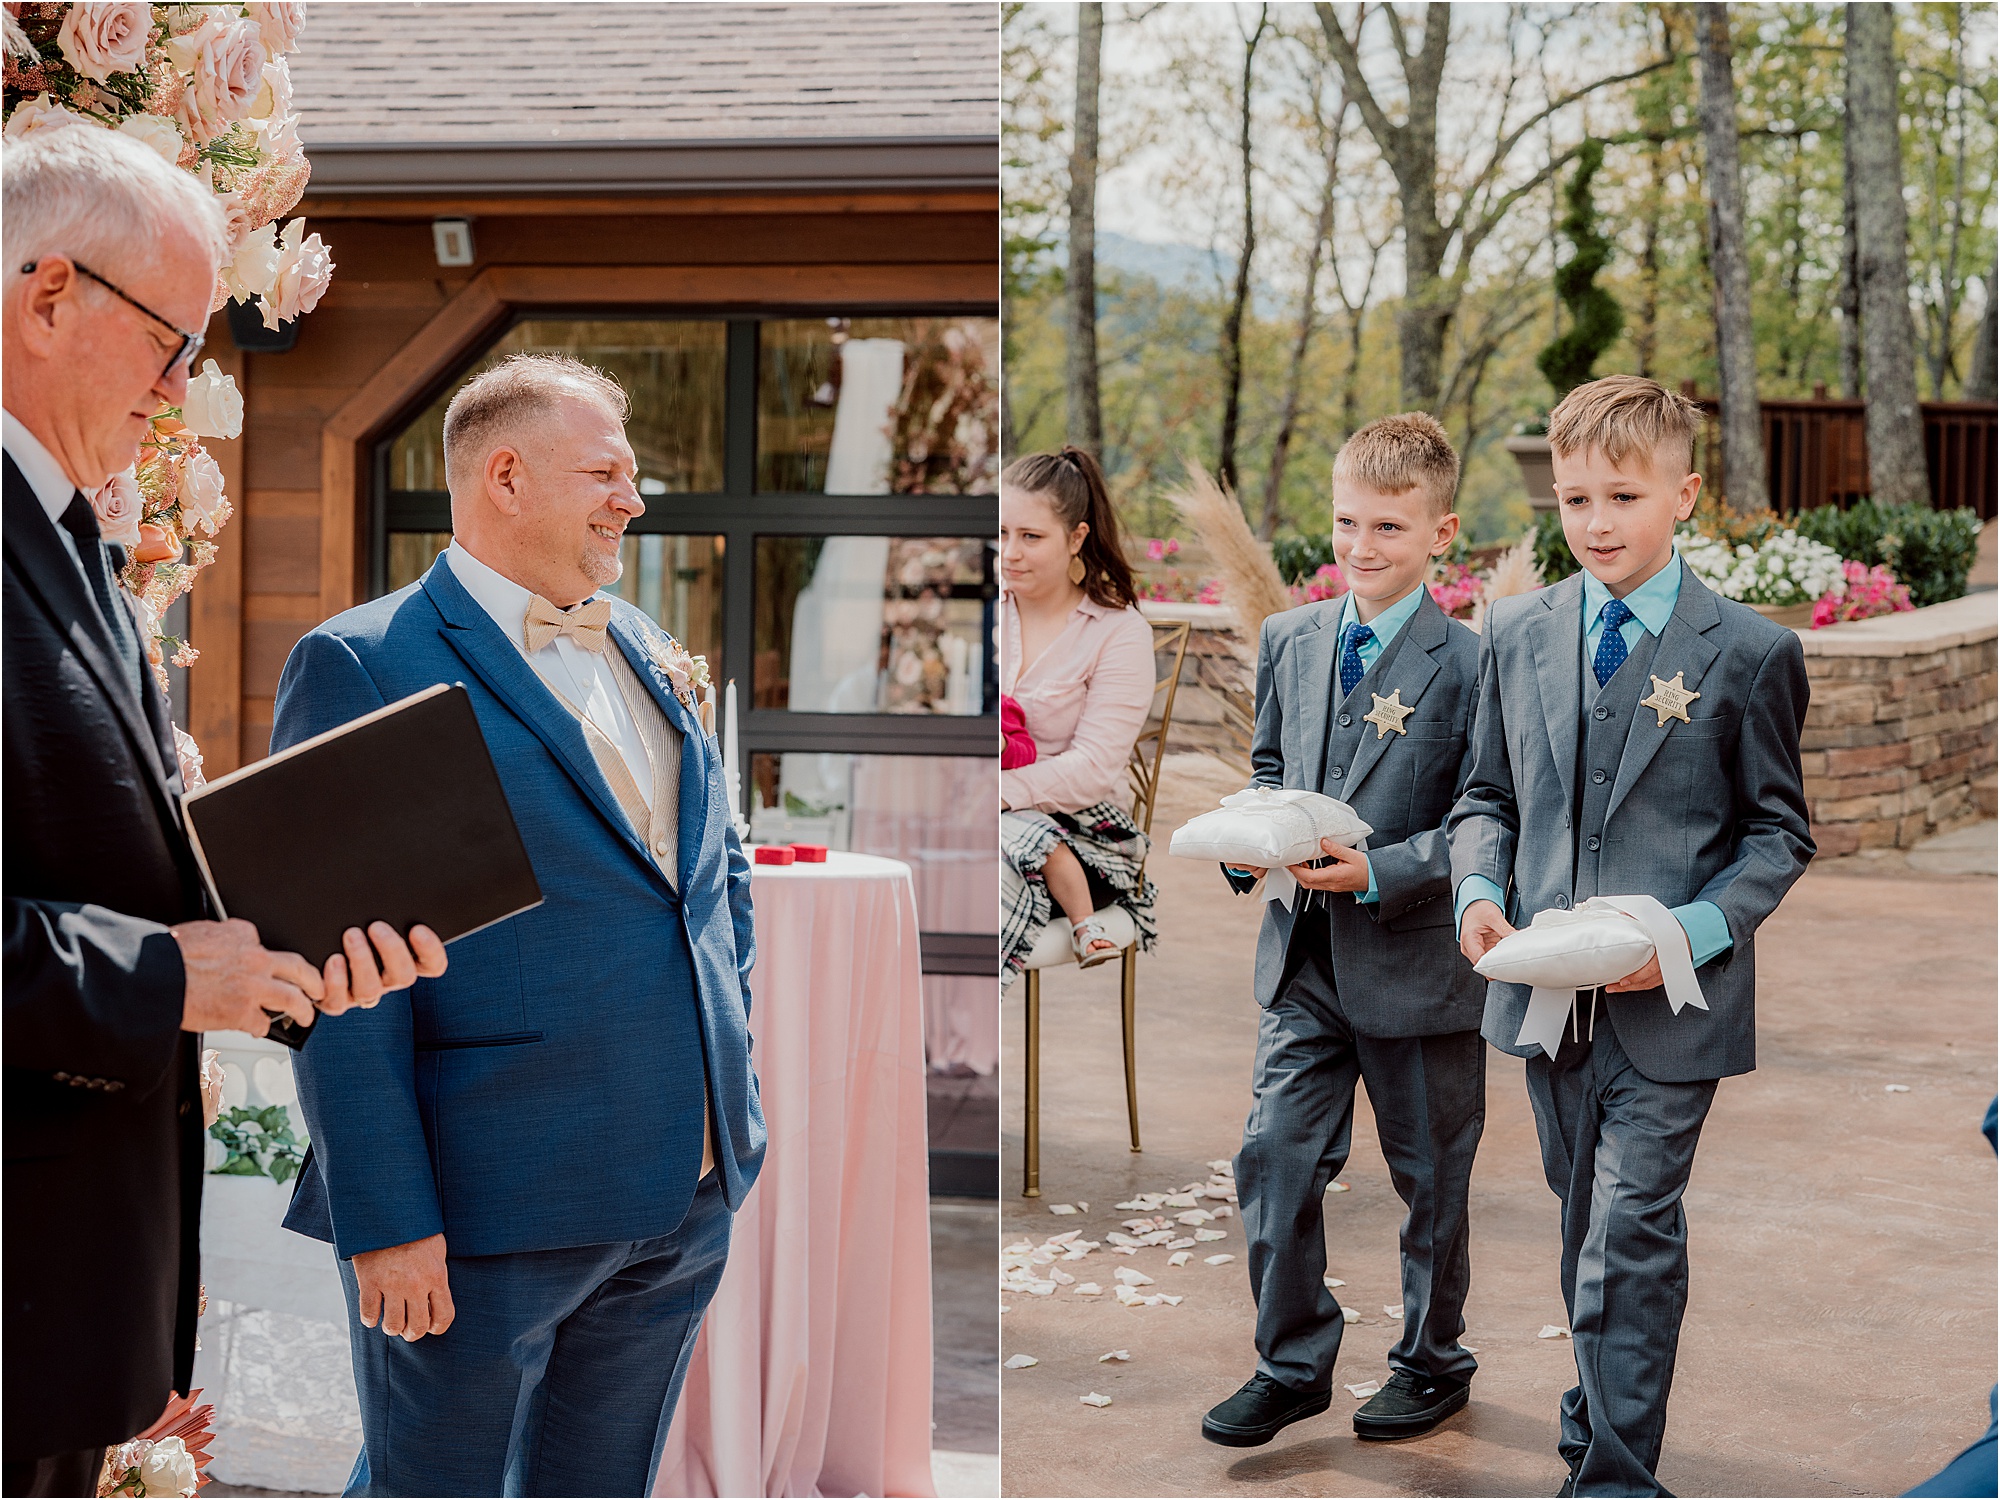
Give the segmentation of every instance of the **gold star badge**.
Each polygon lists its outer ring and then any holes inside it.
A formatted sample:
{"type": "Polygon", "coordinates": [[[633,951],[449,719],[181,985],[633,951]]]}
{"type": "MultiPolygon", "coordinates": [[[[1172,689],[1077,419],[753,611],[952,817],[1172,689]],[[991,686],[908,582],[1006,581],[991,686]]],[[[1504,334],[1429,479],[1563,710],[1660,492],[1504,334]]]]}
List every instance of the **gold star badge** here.
{"type": "Polygon", "coordinates": [[[1387,698],[1371,693],[1373,704],[1371,711],[1364,717],[1364,722],[1371,723],[1377,727],[1378,740],[1384,738],[1390,730],[1400,734],[1407,734],[1402,721],[1415,711],[1414,706],[1403,706],[1400,701],[1400,687],[1387,698]]]}
{"type": "Polygon", "coordinates": [[[1670,718],[1676,718],[1685,723],[1691,723],[1687,710],[1688,706],[1702,695],[1698,692],[1689,690],[1684,685],[1684,673],[1677,671],[1670,682],[1655,675],[1651,676],[1654,692],[1640,701],[1640,706],[1653,708],[1658,715],[1658,727],[1664,728],[1670,718]]]}

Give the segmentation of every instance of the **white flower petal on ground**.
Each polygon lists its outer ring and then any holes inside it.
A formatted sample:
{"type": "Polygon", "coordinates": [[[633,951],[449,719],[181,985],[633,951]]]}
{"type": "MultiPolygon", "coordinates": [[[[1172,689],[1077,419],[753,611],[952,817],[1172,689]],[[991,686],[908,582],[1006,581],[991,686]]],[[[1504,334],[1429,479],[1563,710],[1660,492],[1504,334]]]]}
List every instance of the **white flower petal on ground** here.
{"type": "Polygon", "coordinates": [[[1191,1251],[1183,1250],[1169,1256],[1168,1265],[1175,1268],[1187,1265],[1192,1259],[1191,1251]]]}
{"type": "Polygon", "coordinates": [[[1380,1384],[1372,1379],[1361,1383],[1349,1384],[1344,1387],[1358,1400],[1364,1400],[1378,1393],[1381,1388],[1380,1384]]]}
{"type": "Polygon", "coordinates": [[[1233,1177],[1233,1162],[1229,1159],[1218,1159],[1206,1163],[1212,1171],[1233,1177]]]}
{"type": "Polygon", "coordinates": [[[1078,1283],[1072,1290],[1072,1295],[1082,1297],[1097,1297],[1102,1295],[1103,1287],[1095,1282],[1078,1283]]]}
{"type": "Polygon", "coordinates": [[[1112,1398],[1094,1391],[1079,1398],[1080,1402],[1088,1406],[1100,1408],[1107,1407],[1112,1404],[1112,1398]]]}
{"type": "Polygon", "coordinates": [[[1139,1247],[1142,1242],[1136,1237],[1117,1231],[1110,1231],[1105,1235],[1106,1240],[1115,1246],[1126,1247],[1139,1247]]]}
{"type": "Polygon", "coordinates": [[[1341,1182],[1333,1182],[1327,1190],[1330,1193],[1342,1193],[1350,1191],[1349,1185],[1341,1182]]]}
{"type": "Polygon", "coordinates": [[[1329,1289],[1334,1289],[1342,1287],[1346,1285],[1345,1281],[1331,1275],[1323,1277],[1323,1284],[1329,1289]]]}
{"type": "Polygon", "coordinates": [[[1211,1217],[1215,1219],[1221,1219],[1235,1216],[1236,1210],[1227,1203],[1211,1211],[1211,1217]]]}
{"type": "Polygon", "coordinates": [[[1083,1232],[1079,1229],[1074,1229],[1049,1236],[1044,1242],[1045,1248],[1070,1244],[1076,1240],[1083,1232]]]}
{"type": "Polygon", "coordinates": [[[1235,1258],[1233,1254],[1224,1253],[1204,1257],[1204,1264],[1211,1266],[1218,1266],[1232,1262],[1235,1258]]]}
{"type": "Polygon", "coordinates": [[[1114,1289],[1114,1295],[1117,1301],[1127,1307],[1141,1305],[1145,1297],[1133,1287],[1126,1285],[1121,1285],[1114,1289]]]}
{"type": "Polygon", "coordinates": [[[1894,1093],[1907,1093],[1911,1092],[1910,1086],[1902,1084],[1892,1083],[1885,1085],[1885,1092],[1894,1093]]]}
{"type": "Polygon", "coordinates": [[[1010,1254],[1026,1254],[1032,1252],[1036,1247],[1030,1240],[1020,1240],[1006,1246],[1003,1253],[1010,1254]]]}
{"type": "Polygon", "coordinates": [[[1075,1205],[1067,1203],[1049,1204],[1049,1213],[1060,1216],[1077,1214],[1078,1210],[1075,1205]]]}
{"type": "Polygon", "coordinates": [[[1198,1209],[1192,1209],[1176,1216],[1176,1222],[1192,1227],[1210,1222],[1216,1216],[1209,1211],[1198,1209]]]}
{"type": "Polygon", "coordinates": [[[1024,1369],[1038,1365],[1040,1361],[1036,1357],[1023,1353],[1017,1353],[1005,1359],[1003,1367],[1010,1370],[1024,1369]]]}
{"type": "Polygon", "coordinates": [[[1049,1278],[1059,1285],[1072,1285],[1077,1281],[1075,1277],[1060,1270],[1052,1270],[1049,1274],[1049,1278]]]}
{"type": "Polygon", "coordinates": [[[1120,1362],[1129,1362],[1131,1357],[1129,1351],[1124,1349],[1116,1349],[1103,1354],[1097,1358],[1100,1363],[1115,1361],[1120,1362]]]}
{"type": "Polygon", "coordinates": [[[1538,1339],[1567,1339],[1571,1337],[1570,1332],[1567,1328],[1551,1324],[1545,1324],[1537,1335],[1538,1339]]]}
{"type": "Polygon", "coordinates": [[[1190,1248],[1198,1241],[1192,1237],[1181,1237],[1167,1241],[1165,1247],[1171,1251],[1178,1251],[1190,1248]]]}
{"type": "Polygon", "coordinates": [[[1362,1316],[1359,1310],[1354,1308],[1343,1305],[1341,1311],[1344,1323],[1353,1324],[1365,1324],[1366,1320],[1362,1316]]]}
{"type": "Polygon", "coordinates": [[[1193,1239],[1197,1242],[1212,1242],[1227,1239],[1226,1231],[1205,1228],[1196,1230],[1193,1239]]]}
{"type": "Polygon", "coordinates": [[[1142,1272],[1130,1267],[1119,1267],[1114,1274],[1114,1279],[1126,1286],[1154,1285],[1154,1279],[1142,1272]]]}
{"type": "Polygon", "coordinates": [[[1194,1207],[1195,1201],[1191,1193],[1183,1191],[1172,1195],[1163,1200],[1165,1206],[1181,1209],[1190,1209],[1194,1207]]]}
{"type": "Polygon", "coordinates": [[[1459,1347],[1468,1353],[1475,1354],[1479,1354],[1480,1348],[1461,1341],[1459,1347]]]}
{"type": "Polygon", "coordinates": [[[1400,1319],[1406,1317],[1406,1307],[1384,1304],[1383,1309],[1385,1314],[1391,1317],[1400,1319]]]}
{"type": "Polygon", "coordinates": [[[1181,1304],[1184,1299],[1184,1295],[1168,1294],[1161,1294],[1160,1301],[1166,1305],[1177,1306],[1181,1304]]]}
{"type": "Polygon", "coordinates": [[[1040,1297],[1045,1297],[1053,1294],[1056,1289],[1056,1284],[1052,1281],[1036,1281],[1028,1284],[1025,1289],[1029,1294],[1040,1297]]]}

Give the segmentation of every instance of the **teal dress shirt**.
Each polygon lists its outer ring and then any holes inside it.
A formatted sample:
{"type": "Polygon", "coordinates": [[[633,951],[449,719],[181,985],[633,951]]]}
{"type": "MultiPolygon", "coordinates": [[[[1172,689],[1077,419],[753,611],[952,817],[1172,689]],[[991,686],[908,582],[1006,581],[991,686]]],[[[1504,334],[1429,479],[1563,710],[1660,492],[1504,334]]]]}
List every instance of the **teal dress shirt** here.
{"type": "MultiPolygon", "coordinates": [[[[1629,652],[1644,632],[1659,637],[1673,616],[1682,579],[1683,565],[1677,551],[1665,568],[1630,593],[1623,601],[1633,614],[1619,627],[1629,652]]],[[[1705,965],[1734,945],[1725,914],[1711,902],[1698,902],[1671,909],[1688,936],[1694,966],[1705,965]]],[[[1585,628],[1579,669],[1588,671],[1603,631],[1602,607],[1613,597],[1603,583],[1585,569],[1583,577],[1585,628]]],[[[1471,875],[1460,883],[1455,898],[1455,919],[1461,930],[1465,910],[1475,901],[1488,899],[1505,911],[1505,894],[1485,876],[1471,875]]]]}

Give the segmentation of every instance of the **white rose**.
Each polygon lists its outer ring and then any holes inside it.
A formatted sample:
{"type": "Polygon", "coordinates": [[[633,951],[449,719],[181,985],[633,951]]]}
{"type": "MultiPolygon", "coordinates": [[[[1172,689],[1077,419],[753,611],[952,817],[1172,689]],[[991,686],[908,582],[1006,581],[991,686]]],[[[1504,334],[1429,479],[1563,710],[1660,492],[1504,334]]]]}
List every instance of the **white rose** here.
{"type": "Polygon", "coordinates": [[[153,149],[170,164],[177,164],[184,145],[184,139],[174,122],[162,116],[142,113],[128,117],[118,127],[119,131],[139,140],[153,149]]]}
{"type": "Polygon", "coordinates": [[[282,120],[292,114],[292,86],[288,64],[282,56],[267,62],[262,73],[263,83],[249,111],[251,119],[258,121],[282,120]]]}
{"type": "Polygon", "coordinates": [[[78,73],[102,84],[114,73],[135,73],[143,68],[147,42],[152,28],[151,7],[143,3],[100,3],[96,0],[80,0],[70,6],[57,36],[58,47],[66,61],[78,73]]]}
{"type": "MultiPolygon", "coordinates": [[[[226,1077],[216,1049],[205,1049],[201,1057],[200,1090],[202,1099],[205,1130],[213,1125],[219,1116],[226,1077]]],[[[191,790],[201,784],[201,755],[193,740],[176,727],[176,743],[183,761],[184,781],[191,790]],[[188,778],[186,774],[190,757],[193,764],[194,778],[188,778]]]]}
{"type": "Polygon", "coordinates": [[[215,360],[209,359],[204,362],[200,373],[189,381],[182,408],[184,423],[200,437],[234,439],[241,434],[244,402],[231,377],[221,372],[215,360]]]}
{"type": "Polygon", "coordinates": [[[139,529],[144,503],[133,468],[111,475],[90,498],[91,507],[97,518],[103,541],[131,549],[140,543],[139,529]]]}
{"type": "Polygon", "coordinates": [[[210,17],[198,29],[177,40],[176,55],[192,55],[191,76],[180,106],[180,120],[193,139],[206,143],[246,116],[263,84],[263,69],[268,58],[255,21],[239,20],[225,24],[210,17]]]}
{"type": "Polygon", "coordinates": [[[180,1437],[167,1437],[155,1441],[139,1464],[140,1477],[148,1496],[193,1496],[197,1488],[196,1463],[180,1437]]]}
{"type": "Polygon", "coordinates": [[[189,453],[181,470],[179,493],[185,532],[199,525],[212,537],[219,528],[226,503],[224,479],[219,465],[205,450],[197,448],[189,453]]]}
{"type": "Polygon", "coordinates": [[[248,302],[252,297],[270,292],[276,280],[279,265],[278,228],[274,223],[244,233],[229,264],[222,272],[223,281],[238,302],[248,302]]]}
{"type": "Polygon", "coordinates": [[[318,305],[330,282],[334,264],[318,234],[304,235],[305,219],[291,220],[283,235],[275,281],[263,298],[262,311],[266,327],[275,330],[284,322],[310,312],[318,305]]]}
{"type": "Polygon", "coordinates": [[[296,50],[305,19],[305,5],[299,0],[278,0],[274,3],[258,3],[254,0],[247,7],[250,18],[258,24],[266,47],[274,53],[288,53],[296,50]]]}
{"type": "Polygon", "coordinates": [[[40,131],[60,128],[85,122],[83,116],[73,113],[53,102],[47,92],[20,103],[8,119],[4,131],[6,141],[19,141],[40,131]]]}

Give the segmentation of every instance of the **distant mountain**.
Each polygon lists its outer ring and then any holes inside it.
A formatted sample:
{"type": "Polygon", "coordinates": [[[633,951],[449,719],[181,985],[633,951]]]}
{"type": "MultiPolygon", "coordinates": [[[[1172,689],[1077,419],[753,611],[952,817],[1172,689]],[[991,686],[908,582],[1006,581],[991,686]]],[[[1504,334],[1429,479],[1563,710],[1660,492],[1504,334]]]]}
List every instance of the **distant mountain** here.
{"type": "MultiPolygon", "coordinates": [[[[1232,286],[1235,270],[1233,257],[1189,244],[1148,242],[1112,232],[1100,232],[1097,238],[1097,256],[1100,273],[1106,270],[1149,278],[1164,289],[1177,289],[1201,297],[1225,296],[1232,286]]],[[[1262,281],[1252,281],[1252,299],[1257,315],[1264,318],[1279,316],[1283,310],[1283,299],[1262,281]]]]}

